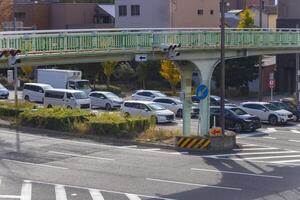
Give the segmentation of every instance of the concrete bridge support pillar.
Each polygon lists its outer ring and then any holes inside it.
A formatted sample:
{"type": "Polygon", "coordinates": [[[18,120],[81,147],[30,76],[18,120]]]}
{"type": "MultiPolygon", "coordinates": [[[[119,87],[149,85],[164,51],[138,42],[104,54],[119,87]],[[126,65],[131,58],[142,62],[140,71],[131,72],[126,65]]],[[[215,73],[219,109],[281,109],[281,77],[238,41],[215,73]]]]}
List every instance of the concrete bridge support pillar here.
{"type": "Polygon", "coordinates": [[[201,76],[201,83],[206,85],[207,86],[209,90],[209,97],[201,101],[200,106],[201,123],[200,128],[201,126],[200,132],[200,136],[205,136],[203,135],[209,134],[208,133],[210,126],[210,107],[209,109],[210,103],[210,98],[209,98],[211,90],[211,80],[213,72],[215,68],[218,63],[218,60],[191,60],[192,63],[199,69],[201,76]]]}

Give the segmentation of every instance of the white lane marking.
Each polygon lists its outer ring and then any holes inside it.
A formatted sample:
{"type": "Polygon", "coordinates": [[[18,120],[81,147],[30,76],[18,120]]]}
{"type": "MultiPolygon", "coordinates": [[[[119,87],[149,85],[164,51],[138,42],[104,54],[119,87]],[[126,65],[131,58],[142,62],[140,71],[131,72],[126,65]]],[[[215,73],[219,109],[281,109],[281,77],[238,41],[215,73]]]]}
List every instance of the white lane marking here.
{"type": "Polygon", "coordinates": [[[32,185],[30,181],[26,180],[25,179],[22,185],[21,194],[20,200],[31,200],[32,190],[32,185]]]}
{"type": "Polygon", "coordinates": [[[246,173],[241,172],[225,171],[216,170],[208,169],[192,168],[191,169],[191,170],[198,171],[212,172],[230,174],[242,175],[249,176],[261,177],[268,178],[272,178],[281,179],[284,177],[280,176],[264,175],[260,174],[246,173]]]}
{"type": "Polygon", "coordinates": [[[296,130],[289,130],[294,133],[300,134],[300,131],[296,130]]]}
{"type": "Polygon", "coordinates": [[[125,194],[128,198],[130,200],[140,200],[142,199],[137,196],[138,195],[126,193],[125,194]]]}
{"type": "Polygon", "coordinates": [[[276,140],[277,138],[272,137],[268,136],[265,136],[261,138],[268,139],[276,140]]]}
{"type": "Polygon", "coordinates": [[[274,128],[267,128],[267,130],[261,132],[268,133],[274,133],[278,131],[274,128]]]}
{"type": "Polygon", "coordinates": [[[274,163],[278,164],[285,163],[289,163],[296,162],[300,162],[299,158],[298,160],[292,160],[278,161],[271,162],[274,163]]]}
{"type": "Polygon", "coordinates": [[[295,142],[300,143],[300,140],[287,140],[290,142],[295,142]]]}
{"type": "Polygon", "coordinates": [[[83,155],[71,153],[60,152],[54,151],[47,151],[50,153],[64,155],[72,156],[77,157],[85,158],[90,159],[105,160],[110,161],[114,161],[114,159],[108,158],[98,157],[83,155]]]}
{"type": "Polygon", "coordinates": [[[280,154],[291,153],[295,153],[299,151],[273,151],[271,152],[261,152],[245,153],[237,153],[221,154],[213,155],[201,156],[204,157],[216,157],[231,156],[246,155],[257,155],[272,154],[280,154]]]}
{"type": "Polygon", "coordinates": [[[265,135],[265,133],[261,133],[257,132],[258,133],[250,133],[236,136],[238,137],[236,138],[245,138],[249,137],[260,136],[265,135]]]}
{"type": "Polygon", "coordinates": [[[120,149],[124,148],[126,149],[129,148],[137,148],[137,145],[128,145],[130,146],[125,146],[115,147],[120,149]]]}
{"type": "Polygon", "coordinates": [[[270,147],[265,147],[261,148],[247,148],[233,149],[233,151],[251,151],[266,150],[273,150],[278,149],[280,148],[270,147]]]}
{"type": "Polygon", "coordinates": [[[269,159],[284,158],[291,158],[300,157],[300,155],[287,155],[285,156],[272,156],[258,157],[244,158],[247,160],[258,160],[269,159]]]}
{"type": "Polygon", "coordinates": [[[52,165],[40,164],[33,163],[20,161],[7,159],[2,159],[2,161],[6,161],[11,162],[22,164],[31,165],[43,167],[47,167],[51,168],[60,169],[67,170],[68,168],[57,166],[52,165]]]}
{"type": "Polygon", "coordinates": [[[22,196],[14,195],[0,195],[0,199],[4,198],[5,199],[20,199],[21,197],[22,196]]]}
{"type": "Polygon", "coordinates": [[[146,178],[146,180],[151,181],[167,183],[177,184],[184,185],[192,186],[203,187],[219,189],[230,190],[234,190],[239,191],[243,190],[241,188],[227,187],[218,186],[202,184],[198,184],[192,183],[182,182],[166,180],[150,178],[146,178]]]}
{"type": "Polygon", "coordinates": [[[151,149],[143,149],[140,151],[160,151],[160,148],[153,148],[151,149]]]}
{"type": "Polygon", "coordinates": [[[55,190],[56,200],[67,200],[67,196],[66,194],[65,187],[62,185],[55,185],[55,190]]]}
{"type": "Polygon", "coordinates": [[[243,147],[252,147],[257,146],[257,147],[261,145],[251,144],[245,144],[241,143],[243,147]]]}
{"type": "MultiPolygon", "coordinates": [[[[123,192],[122,192],[110,190],[99,189],[91,188],[84,187],[71,185],[66,185],[66,184],[62,186],[66,187],[70,187],[78,189],[91,190],[89,189],[99,190],[101,192],[105,192],[110,193],[119,194],[123,195],[125,193],[123,192]]],[[[139,194],[135,194],[140,197],[152,199],[169,200],[177,200],[175,199],[167,198],[156,196],[145,195],[139,194]]],[[[58,185],[55,183],[47,182],[31,180],[32,183],[36,183],[50,185],[58,185]]]]}
{"type": "Polygon", "coordinates": [[[93,189],[89,189],[90,194],[93,200],[104,200],[104,198],[99,190],[93,189]]]}

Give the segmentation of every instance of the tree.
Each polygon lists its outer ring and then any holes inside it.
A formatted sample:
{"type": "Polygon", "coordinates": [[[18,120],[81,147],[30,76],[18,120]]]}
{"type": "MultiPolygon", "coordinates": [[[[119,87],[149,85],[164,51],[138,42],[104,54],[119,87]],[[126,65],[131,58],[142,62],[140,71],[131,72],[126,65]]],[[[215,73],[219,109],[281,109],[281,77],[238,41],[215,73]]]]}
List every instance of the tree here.
{"type": "Polygon", "coordinates": [[[175,63],[173,61],[169,60],[162,60],[161,63],[161,68],[160,73],[162,77],[166,79],[169,83],[171,87],[172,91],[172,93],[175,97],[176,93],[176,87],[179,82],[180,82],[181,78],[180,72],[177,67],[175,63]]]}
{"type": "Polygon", "coordinates": [[[21,69],[22,72],[26,78],[30,78],[30,76],[31,76],[33,71],[33,67],[29,66],[22,66],[21,69]]]}
{"type": "Polygon", "coordinates": [[[133,68],[131,67],[130,63],[126,62],[123,62],[119,64],[114,73],[114,77],[115,77],[120,80],[124,82],[126,82],[135,76],[135,72],[133,68]]]}
{"type": "Polygon", "coordinates": [[[246,9],[240,13],[240,20],[238,26],[238,28],[253,28],[254,26],[254,14],[251,10],[247,8],[248,9],[246,9]]]}
{"type": "Polygon", "coordinates": [[[115,61],[105,61],[103,65],[104,73],[107,79],[107,87],[109,87],[110,83],[110,79],[116,68],[117,64],[117,62],[115,61]]]}

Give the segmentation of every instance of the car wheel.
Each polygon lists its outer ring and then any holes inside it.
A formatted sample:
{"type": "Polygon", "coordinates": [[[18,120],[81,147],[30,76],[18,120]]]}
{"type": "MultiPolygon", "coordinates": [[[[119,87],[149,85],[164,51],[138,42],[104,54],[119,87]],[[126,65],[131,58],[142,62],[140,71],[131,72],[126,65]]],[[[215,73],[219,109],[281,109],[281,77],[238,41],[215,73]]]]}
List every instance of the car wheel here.
{"type": "Polygon", "coordinates": [[[182,109],[179,109],[177,112],[176,116],[180,118],[182,118],[183,112],[182,114],[182,109]]]}
{"type": "Polygon", "coordinates": [[[269,123],[272,125],[276,125],[278,123],[278,119],[275,115],[271,115],[269,118],[269,123]]]}
{"type": "Polygon", "coordinates": [[[238,133],[242,132],[242,124],[238,122],[236,124],[235,122],[234,130],[237,134],[238,133]]]}
{"type": "Polygon", "coordinates": [[[52,105],[50,104],[46,107],[48,108],[52,108],[52,105]]]}
{"type": "Polygon", "coordinates": [[[30,101],[30,99],[28,95],[27,94],[24,98],[26,101],[30,101]]]}
{"type": "Polygon", "coordinates": [[[111,106],[108,102],[105,106],[105,108],[108,112],[109,111],[111,110],[111,106]]]}

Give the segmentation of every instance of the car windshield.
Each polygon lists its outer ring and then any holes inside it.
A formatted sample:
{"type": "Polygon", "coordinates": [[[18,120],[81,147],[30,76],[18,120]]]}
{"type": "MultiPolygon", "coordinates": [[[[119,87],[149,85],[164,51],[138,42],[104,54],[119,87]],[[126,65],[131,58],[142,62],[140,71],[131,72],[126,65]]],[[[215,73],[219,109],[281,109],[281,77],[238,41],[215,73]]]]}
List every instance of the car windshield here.
{"type": "Polygon", "coordinates": [[[45,90],[53,89],[53,87],[51,86],[45,86],[44,89],[45,90]]]}
{"type": "Polygon", "coordinates": [[[90,81],[80,81],[76,83],[77,87],[76,88],[80,90],[86,89],[90,89],[91,88],[89,82],[90,81]]]}
{"type": "Polygon", "coordinates": [[[268,109],[272,111],[276,111],[281,109],[276,106],[272,104],[264,104],[264,106],[268,109]]]}
{"type": "Polygon", "coordinates": [[[73,93],[73,96],[77,99],[88,99],[89,98],[87,94],[84,92],[77,92],[73,93]]]}
{"type": "Polygon", "coordinates": [[[165,108],[156,103],[152,103],[147,105],[149,106],[151,110],[165,110],[165,108]]]}
{"type": "Polygon", "coordinates": [[[231,108],[230,110],[236,115],[244,115],[249,114],[243,110],[239,108],[231,108]]]}
{"type": "Polygon", "coordinates": [[[166,95],[160,92],[154,92],[153,94],[157,97],[166,97],[166,95]]]}
{"type": "Polygon", "coordinates": [[[288,106],[283,103],[275,102],[277,103],[272,103],[277,107],[283,109],[289,109],[288,106]]]}
{"type": "Polygon", "coordinates": [[[108,98],[113,98],[114,99],[119,98],[116,94],[109,92],[110,93],[105,93],[105,96],[108,98]]]}

